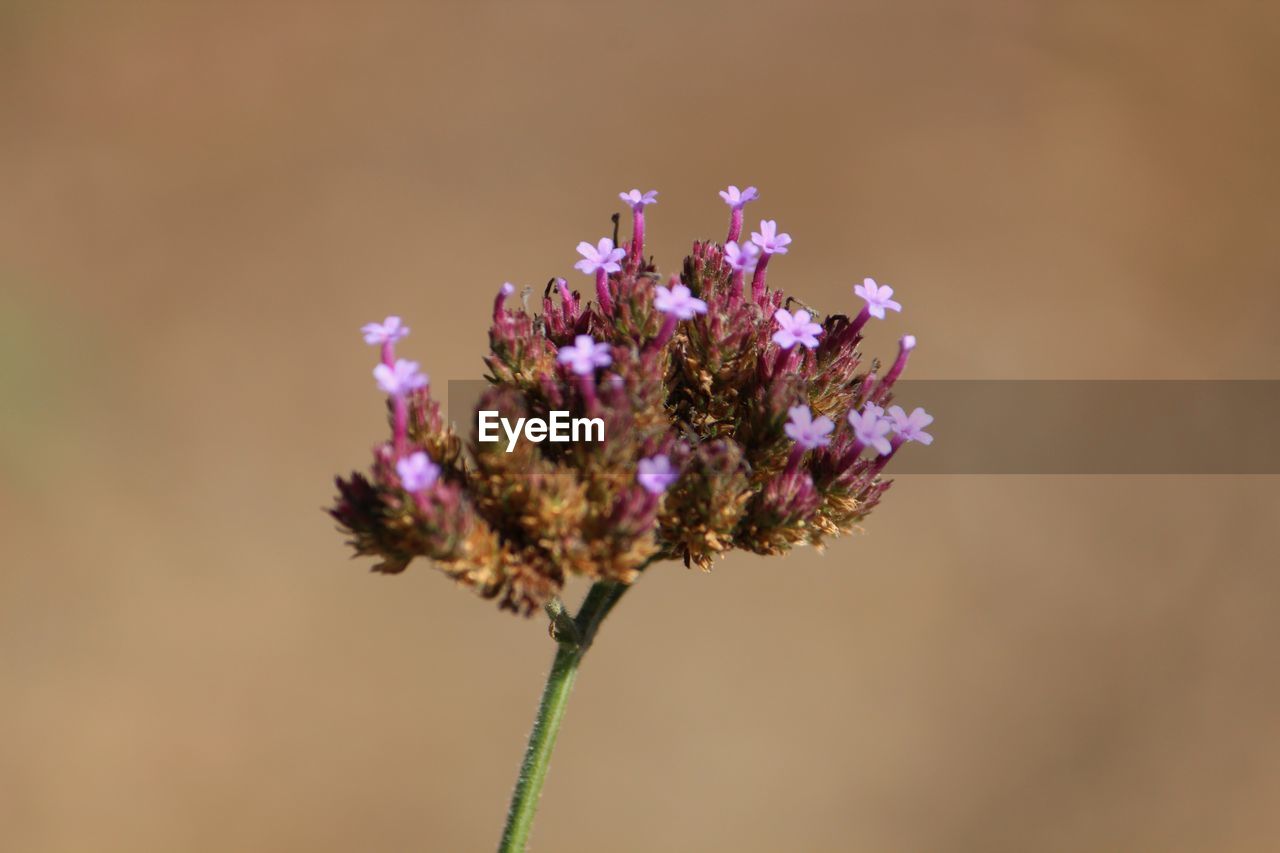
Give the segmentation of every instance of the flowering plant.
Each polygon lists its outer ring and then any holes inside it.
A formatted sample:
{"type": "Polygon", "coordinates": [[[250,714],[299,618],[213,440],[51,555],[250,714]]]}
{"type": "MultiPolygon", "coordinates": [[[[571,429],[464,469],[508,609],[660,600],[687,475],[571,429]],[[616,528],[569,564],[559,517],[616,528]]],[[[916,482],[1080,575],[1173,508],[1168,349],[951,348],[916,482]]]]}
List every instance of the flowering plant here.
{"type": "Polygon", "coordinates": [[[859,312],[824,316],[766,281],[772,256],[787,254],[792,238],[767,219],[743,242],[743,208],[760,196],[755,187],[729,187],[720,194],[732,211],[725,242],[695,242],[679,273],[664,280],[644,250],[645,207],[658,203],[656,191],[620,194],[632,211],[632,239],[623,248],[614,236],[579,244],[576,268],[593,279],[595,302],[589,303],[563,279],[552,279],[542,297],[540,314],[508,306],[516,288],[504,283],[494,300],[486,390],[478,407],[515,419],[567,410],[604,422],[603,441],[560,444],[521,442],[507,449],[453,432],[417,363],[396,358],[396,345],[410,332],[397,316],[363,327],[365,341],[381,350],[373,376],[388,400],[391,439],[376,445],[371,471],[337,480],[339,495],[332,512],[358,554],[376,557],[375,572],[399,573],[419,555],[504,609],[526,615],[545,608],[559,648],[509,817],[502,849],[523,850],[560,714],[579,663],[603,617],[652,562],[677,559],[704,569],[733,548],[774,555],[848,531],[878,504],[889,485],[882,472],[904,442],[931,443],[929,414],[892,405],[893,389],[917,341],[905,335],[887,372],[864,363],[858,349],[866,322],[901,309],[892,289],[867,278],[853,290],[864,302],[859,312]],[[558,596],[570,574],[595,581],[576,618],[568,616],[558,596]]]}

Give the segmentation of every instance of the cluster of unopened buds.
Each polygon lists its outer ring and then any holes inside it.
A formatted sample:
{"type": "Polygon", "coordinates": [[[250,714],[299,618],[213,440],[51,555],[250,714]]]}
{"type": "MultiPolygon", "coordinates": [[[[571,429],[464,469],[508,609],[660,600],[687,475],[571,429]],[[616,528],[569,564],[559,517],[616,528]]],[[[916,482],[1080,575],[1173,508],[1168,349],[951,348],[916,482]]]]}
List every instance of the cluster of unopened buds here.
{"type": "Polygon", "coordinates": [[[881,472],[905,442],[931,443],[929,414],[892,405],[894,388],[917,341],[905,335],[888,371],[864,367],[858,348],[866,323],[902,310],[892,288],[867,278],[852,291],[863,303],[855,314],[820,315],[767,283],[772,257],[787,254],[792,238],[769,219],[743,240],[743,210],[759,192],[731,186],[719,193],[731,210],[724,242],[695,242],[679,273],[664,279],[644,253],[645,209],[658,201],[656,191],[620,194],[632,212],[632,240],[619,247],[616,235],[578,244],[576,268],[594,280],[595,303],[588,303],[561,277],[548,282],[538,314],[507,306],[517,288],[504,283],[494,302],[487,368],[489,385],[477,407],[515,419],[566,411],[603,422],[603,440],[562,443],[521,442],[510,449],[479,440],[474,429],[465,443],[445,421],[419,364],[396,357],[396,346],[410,332],[396,316],[363,327],[365,341],[381,351],[373,377],[388,400],[391,440],[375,446],[372,471],[337,480],[339,496],[331,513],[349,534],[357,553],[380,558],[375,570],[398,573],[419,555],[508,609],[527,614],[555,597],[570,574],[630,583],[654,560],[677,559],[703,568],[733,547],[770,555],[848,531],[873,509],[889,485],[881,472]]]}

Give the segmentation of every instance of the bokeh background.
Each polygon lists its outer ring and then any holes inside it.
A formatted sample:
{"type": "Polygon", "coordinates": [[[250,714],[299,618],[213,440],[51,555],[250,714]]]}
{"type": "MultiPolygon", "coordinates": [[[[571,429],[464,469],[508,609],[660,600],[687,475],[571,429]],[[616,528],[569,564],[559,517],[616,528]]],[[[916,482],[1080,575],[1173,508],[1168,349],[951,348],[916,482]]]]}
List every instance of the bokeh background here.
{"type": "MultiPolygon", "coordinates": [[[[552,647],[540,621],[511,619],[420,565],[398,578],[370,576],[323,514],[333,473],[363,466],[384,425],[359,325],[397,311],[415,328],[406,350],[442,382],[479,376],[490,296],[504,279],[537,286],[571,270],[576,242],[605,234],[620,189],[658,187],[649,243],[670,270],[693,237],[721,235],[726,211],[714,192],[730,182],[763,188],[751,213],[776,217],[796,241],[770,279],[828,310],[848,310],[852,283],[868,273],[897,287],[907,310],[875,328],[868,349],[886,354],[902,332],[919,335],[915,378],[1280,378],[1280,128],[1277,6],[1258,2],[440,3],[193,3],[6,0],[0,7],[0,849],[7,851],[471,851],[493,847],[552,647]]],[[[578,683],[535,832],[535,849],[563,851],[1265,851],[1280,848],[1277,477],[910,477],[902,478],[859,536],[774,561],[734,555],[708,575],[669,565],[651,570],[606,625],[578,683]]]]}

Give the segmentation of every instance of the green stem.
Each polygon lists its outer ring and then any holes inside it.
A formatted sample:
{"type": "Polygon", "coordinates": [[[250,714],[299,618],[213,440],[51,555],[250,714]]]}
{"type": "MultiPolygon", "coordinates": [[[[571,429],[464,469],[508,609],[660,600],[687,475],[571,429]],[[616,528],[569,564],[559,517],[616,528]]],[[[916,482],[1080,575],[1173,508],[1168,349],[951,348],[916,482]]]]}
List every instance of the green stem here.
{"type": "MultiPolygon", "coordinates": [[[[598,581],[591,587],[574,621],[577,637],[571,637],[572,631],[558,631],[557,636],[562,637],[546,683],[515,789],[498,853],[524,853],[552,753],[580,662],[591,644],[601,623],[629,586],[612,581],[598,581]]],[[[549,610],[553,619],[553,630],[557,613],[549,610]]]]}

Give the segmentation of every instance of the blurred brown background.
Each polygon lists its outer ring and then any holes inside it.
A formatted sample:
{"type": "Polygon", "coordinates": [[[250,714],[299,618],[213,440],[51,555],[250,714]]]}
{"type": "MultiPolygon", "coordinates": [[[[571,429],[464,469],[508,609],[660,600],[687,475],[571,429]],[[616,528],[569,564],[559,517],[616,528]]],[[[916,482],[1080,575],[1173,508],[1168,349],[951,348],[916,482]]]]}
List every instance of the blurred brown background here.
{"type": "MultiPolygon", "coordinates": [[[[919,335],[914,377],[1279,378],[1280,13],[1265,3],[528,3],[0,3],[0,578],[0,849],[7,851],[467,851],[493,848],[551,649],[542,623],[503,616],[422,565],[395,579],[369,576],[322,513],[333,473],[363,466],[384,425],[359,325],[397,311],[415,328],[405,350],[442,381],[479,376],[489,299],[503,279],[536,285],[571,270],[576,242],[605,234],[620,189],[658,187],[649,242],[669,270],[693,237],[722,235],[726,211],[714,192],[730,182],[763,188],[752,215],[775,217],[796,239],[770,280],[832,311],[854,304],[850,284],[869,273],[898,287],[906,312],[876,327],[870,350],[886,354],[899,333],[919,335]]],[[[1280,849],[1280,711],[1276,477],[904,477],[859,537],[775,561],[734,555],[709,576],[671,566],[653,569],[607,624],[578,684],[535,832],[535,849],[562,851],[1259,851],[1280,849]]]]}

